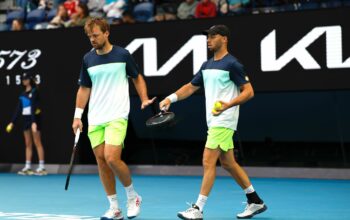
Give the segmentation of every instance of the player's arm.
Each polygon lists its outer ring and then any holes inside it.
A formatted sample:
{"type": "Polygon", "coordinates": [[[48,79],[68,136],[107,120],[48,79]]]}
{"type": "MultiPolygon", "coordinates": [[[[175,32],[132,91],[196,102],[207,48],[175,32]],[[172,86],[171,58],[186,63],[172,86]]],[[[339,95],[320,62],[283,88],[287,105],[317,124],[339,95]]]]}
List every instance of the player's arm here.
{"type": "Polygon", "coordinates": [[[165,109],[169,109],[170,105],[175,102],[178,101],[186,99],[199,89],[200,87],[194,85],[190,82],[191,83],[188,83],[183,86],[174,93],[170,95],[160,102],[159,106],[161,110],[162,109],[165,107],[165,109]]]}
{"type": "Polygon", "coordinates": [[[15,121],[18,119],[18,115],[19,116],[22,109],[22,105],[20,100],[17,105],[16,109],[10,123],[7,125],[6,130],[9,134],[11,132],[14,126],[15,121]]]}
{"type": "Polygon", "coordinates": [[[18,103],[16,107],[15,111],[12,117],[11,122],[13,124],[15,123],[21,113],[22,109],[22,105],[21,101],[18,101],[18,103]]]}
{"type": "Polygon", "coordinates": [[[235,106],[243,104],[249,100],[254,97],[254,91],[252,87],[251,83],[248,82],[240,86],[240,93],[236,98],[232,99],[229,103],[229,108],[235,106]]]}
{"type": "Polygon", "coordinates": [[[81,132],[83,127],[81,119],[84,109],[85,108],[90,96],[91,90],[91,88],[80,86],[77,93],[76,102],[76,106],[75,111],[72,128],[75,134],[78,128],[79,128],[81,132]]]}
{"type": "Polygon", "coordinates": [[[149,105],[153,103],[156,97],[152,98],[151,100],[149,99],[147,91],[147,87],[144,79],[142,75],[140,74],[138,74],[136,78],[132,78],[132,81],[141,100],[141,109],[143,109],[149,105]]]}
{"type": "Polygon", "coordinates": [[[254,97],[254,91],[252,86],[250,82],[248,82],[246,83],[241,85],[240,88],[240,94],[229,102],[218,101],[221,103],[221,108],[218,109],[214,109],[217,111],[212,113],[214,114],[212,115],[218,115],[224,111],[232,107],[243,104],[249,100],[254,97]]]}

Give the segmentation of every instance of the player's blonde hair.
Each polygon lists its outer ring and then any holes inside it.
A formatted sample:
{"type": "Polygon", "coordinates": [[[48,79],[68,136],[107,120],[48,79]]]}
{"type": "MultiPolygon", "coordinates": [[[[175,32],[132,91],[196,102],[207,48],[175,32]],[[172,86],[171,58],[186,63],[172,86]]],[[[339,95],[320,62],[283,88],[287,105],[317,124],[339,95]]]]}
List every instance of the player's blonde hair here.
{"type": "Polygon", "coordinates": [[[107,30],[109,33],[110,29],[110,26],[107,21],[106,19],[97,17],[90,17],[86,22],[84,27],[85,33],[86,33],[90,32],[93,28],[94,26],[98,26],[103,33],[105,33],[107,30]]]}

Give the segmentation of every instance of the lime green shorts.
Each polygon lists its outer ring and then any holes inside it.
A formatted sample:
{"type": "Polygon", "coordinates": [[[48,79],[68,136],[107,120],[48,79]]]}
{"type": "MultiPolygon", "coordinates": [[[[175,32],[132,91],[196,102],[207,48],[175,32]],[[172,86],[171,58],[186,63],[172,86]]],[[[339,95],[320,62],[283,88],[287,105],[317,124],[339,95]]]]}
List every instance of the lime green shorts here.
{"type": "Polygon", "coordinates": [[[207,139],[205,147],[211,149],[215,149],[219,148],[224,151],[226,152],[229,150],[234,148],[233,140],[233,136],[234,132],[233,130],[229,128],[219,127],[211,127],[210,129],[209,127],[207,139]]]}
{"type": "Polygon", "coordinates": [[[125,119],[121,118],[110,122],[105,123],[98,125],[90,125],[88,129],[88,136],[90,140],[92,148],[96,147],[104,142],[107,144],[112,145],[118,146],[123,145],[126,134],[128,121],[125,119]]]}

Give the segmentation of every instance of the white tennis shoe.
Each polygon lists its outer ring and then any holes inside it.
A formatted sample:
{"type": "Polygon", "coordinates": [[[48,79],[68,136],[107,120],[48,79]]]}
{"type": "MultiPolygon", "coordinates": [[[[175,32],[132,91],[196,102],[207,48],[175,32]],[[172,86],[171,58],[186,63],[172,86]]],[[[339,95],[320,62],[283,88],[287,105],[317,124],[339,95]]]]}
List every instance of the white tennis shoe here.
{"type": "Polygon", "coordinates": [[[34,171],[30,168],[23,168],[23,169],[17,172],[17,174],[22,175],[33,175],[34,173],[34,171]]]}
{"type": "Polygon", "coordinates": [[[123,216],[121,210],[117,208],[110,208],[110,209],[106,211],[106,213],[99,219],[102,220],[123,220],[123,216]]]}
{"type": "Polygon", "coordinates": [[[178,212],[177,216],[182,219],[185,220],[203,220],[203,213],[200,211],[198,206],[194,204],[192,204],[191,207],[184,211],[180,212],[178,212]]]}
{"type": "Polygon", "coordinates": [[[263,212],[267,210],[267,206],[263,203],[263,204],[248,203],[245,208],[245,210],[241,213],[237,214],[237,218],[240,219],[246,219],[251,218],[255,215],[263,212]]]}
{"type": "Polygon", "coordinates": [[[127,204],[127,217],[130,219],[137,217],[140,213],[141,209],[142,197],[138,195],[134,198],[130,199],[128,199],[127,204]]]}

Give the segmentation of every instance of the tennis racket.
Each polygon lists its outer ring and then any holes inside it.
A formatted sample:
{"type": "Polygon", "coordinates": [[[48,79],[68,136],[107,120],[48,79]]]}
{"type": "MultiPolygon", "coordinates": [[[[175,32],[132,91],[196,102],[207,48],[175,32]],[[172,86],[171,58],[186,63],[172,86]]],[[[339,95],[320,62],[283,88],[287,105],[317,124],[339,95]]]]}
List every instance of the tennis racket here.
{"type": "Polygon", "coordinates": [[[172,112],[167,111],[164,106],[159,113],[154,116],[150,118],[146,121],[146,126],[151,128],[160,127],[167,125],[174,120],[175,116],[176,115],[172,112]]]}
{"type": "Polygon", "coordinates": [[[66,179],[65,188],[65,190],[68,190],[69,183],[70,181],[70,177],[72,173],[74,162],[75,156],[77,149],[77,144],[79,140],[80,134],[80,129],[78,128],[75,135],[74,144],[71,156],[68,172],[66,179]]]}

